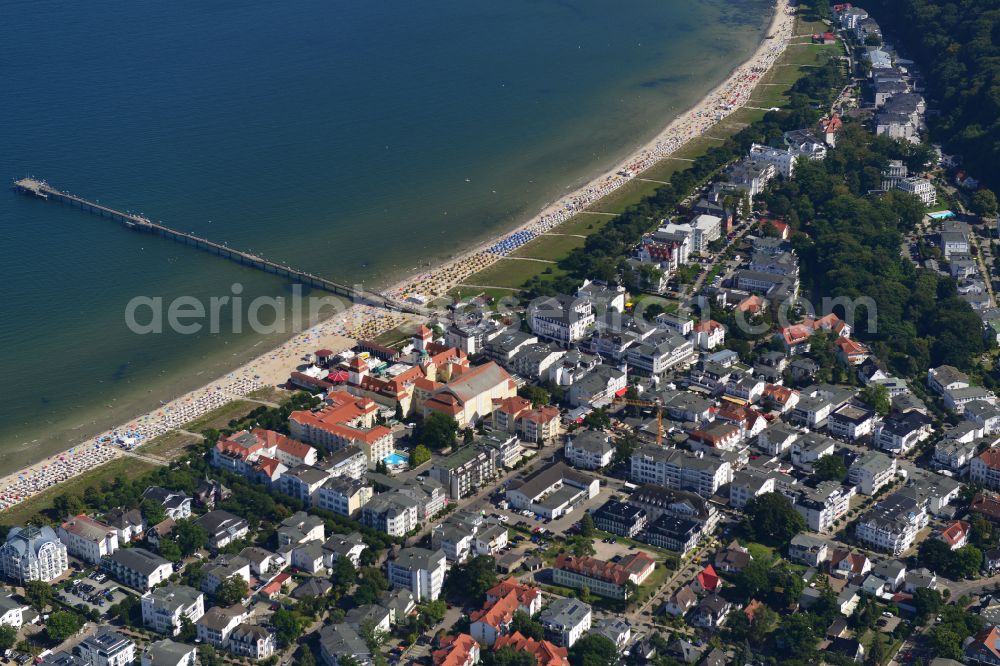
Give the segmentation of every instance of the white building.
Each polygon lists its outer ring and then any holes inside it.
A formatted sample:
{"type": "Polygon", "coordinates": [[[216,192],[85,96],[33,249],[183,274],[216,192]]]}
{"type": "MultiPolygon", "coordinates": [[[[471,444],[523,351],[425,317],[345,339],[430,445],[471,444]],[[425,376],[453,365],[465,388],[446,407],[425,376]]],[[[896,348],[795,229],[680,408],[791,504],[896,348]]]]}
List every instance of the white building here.
{"type": "Polygon", "coordinates": [[[399,491],[391,491],[377,495],[373,498],[362,508],[361,521],[363,525],[395,537],[403,537],[418,525],[418,502],[412,498],[399,491]]]}
{"type": "Polygon", "coordinates": [[[275,635],[263,627],[246,623],[241,623],[229,634],[228,650],[238,657],[246,657],[253,660],[261,660],[269,658],[274,654],[276,646],[275,635]]]}
{"type": "Polygon", "coordinates": [[[141,666],[197,666],[197,647],[180,643],[168,639],[164,639],[152,643],[145,648],[141,657],[141,666]]]}
{"type": "Polygon", "coordinates": [[[732,468],[729,462],[699,453],[693,453],[678,449],[665,449],[647,446],[636,451],[631,458],[631,478],[633,483],[649,483],[672,489],[693,491],[704,497],[710,497],[722,486],[732,481],[732,468]]]}
{"type": "Polygon", "coordinates": [[[861,516],[855,525],[855,535],[861,541],[876,549],[890,552],[893,556],[898,556],[911,547],[918,532],[929,522],[926,510],[912,498],[901,493],[896,493],[875,505],[871,510],[861,516]]]}
{"type": "Polygon", "coordinates": [[[118,538],[117,531],[111,526],[81,514],[62,523],[58,530],[60,539],[66,546],[68,552],[78,558],[92,564],[100,563],[101,558],[114,552],[118,547],[118,538]]]}
{"type": "Polygon", "coordinates": [[[567,648],[571,647],[591,629],[592,621],[592,611],[589,605],[577,599],[569,598],[557,598],[539,615],[539,621],[545,629],[546,637],[556,644],[567,648]]]}
{"type": "Polygon", "coordinates": [[[216,606],[209,609],[196,623],[198,639],[203,643],[210,645],[218,649],[225,649],[228,645],[230,637],[233,631],[249,617],[249,613],[241,604],[234,604],[232,607],[226,608],[216,606]]]}
{"type": "Polygon", "coordinates": [[[613,459],[615,448],[611,441],[610,436],[603,432],[590,430],[586,430],[575,434],[567,436],[564,452],[566,460],[575,467],[591,470],[599,470],[609,465],[613,459]]]}
{"type": "Polygon", "coordinates": [[[39,527],[29,526],[24,528],[16,527],[9,531],[6,542],[0,549],[0,565],[6,577],[18,583],[37,581],[50,582],[63,574],[69,567],[67,549],[50,526],[39,527]]]}
{"type": "Polygon", "coordinates": [[[897,189],[910,194],[916,195],[925,206],[932,206],[936,204],[936,190],[932,184],[926,179],[915,176],[900,179],[897,185],[897,189]]]}
{"type": "Polygon", "coordinates": [[[102,567],[110,573],[116,580],[137,590],[147,590],[167,580],[173,572],[170,562],[159,556],[143,548],[130,548],[118,550],[102,560],[102,567]]]}
{"type": "Polygon", "coordinates": [[[91,666],[127,666],[132,664],[136,657],[135,645],[132,640],[106,627],[101,627],[95,634],[86,638],[77,645],[76,649],[79,655],[91,666]]]}
{"type": "Polygon", "coordinates": [[[419,548],[406,548],[401,550],[396,558],[388,562],[388,577],[390,585],[395,588],[400,587],[410,590],[417,601],[432,601],[439,598],[444,580],[446,568],[446,556],[441,550],[435,551],[419,548]]]}
{"type": "Polygon", "coordinates": [[[537,336],[551,340],[561,345],[567,346],[584,338],[589,329],[593,327],[595,319],[592,303],[586,299],[563,296],[558,298],[548,298],[534,304],[529,309],[529,324],[532,331],[537,336]]]}
{"type": "Polygon", "coordinates": [[[856,486],[861,493],[870,496],[875,494],[895,478],[897,469],[897,460],[877,451],[869,451],[861,456],[851,465],[848,475],[848,481],[856,486]]]}
{"type": "Polygon", "coordinates": [[[159,633],[175,637],[180,631],[183,617],[194,623],[204,615],[204,597],[201,592],[185,585],[169,585],[151,590],[142,595],[141,601],[143,625],[159,633]]]}

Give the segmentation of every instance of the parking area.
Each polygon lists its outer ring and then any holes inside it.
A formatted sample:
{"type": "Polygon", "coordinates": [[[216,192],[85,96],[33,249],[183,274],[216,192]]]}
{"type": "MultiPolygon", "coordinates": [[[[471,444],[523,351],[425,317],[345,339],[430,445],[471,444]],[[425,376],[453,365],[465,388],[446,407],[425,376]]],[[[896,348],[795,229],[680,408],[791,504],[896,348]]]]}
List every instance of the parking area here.
{"type": "Polygon", "coordinates": [[[98,571],[82,572],[71,580],[70,579],[64,589],[56,590],[56,598],[71,607],[102,610],[111,605],[120,602],[126,595],[117,582],[109,578],[105,573],[98,571]]]}

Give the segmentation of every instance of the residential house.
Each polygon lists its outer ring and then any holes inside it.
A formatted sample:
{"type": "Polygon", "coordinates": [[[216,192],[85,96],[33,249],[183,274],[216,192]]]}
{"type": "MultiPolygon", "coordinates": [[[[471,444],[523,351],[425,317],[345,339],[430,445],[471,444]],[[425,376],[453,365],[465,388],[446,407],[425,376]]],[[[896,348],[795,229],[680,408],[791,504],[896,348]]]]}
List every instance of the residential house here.
{"type": "Polygon", "coordinates": [[[592,619],[591,606],[577,599],[569,598],[557,598],[540,614],[538,620],[545,629],[545,638],[556,644],[567,648],[571,647],[591,629],[592,619]]]}
{"type": "Polygon", "coordinates": [[[317,507],[349,518],[355,516],[372,498],[374,493],[372,486],[363,481],[347,477],[334,477],[326,481],[319,489],[317,493],[317,507]]]}
{"type": "Polygon", "coordinates": [[[927,523],[928,517],[925,509],[912,498],[899,491],[878,503],[870,510],[861,516],[855,526],[855,534],[858,539],[876,549],[888,551],[897,557],[911,547],[917,534],[927,523]]]}
{"type": "Polygon", "coordinates": [[[388,580],[392,587],[401,587],[410,590],[418,601],[432,601],[439,598],[444,580],[446,565],[446,557],[442,551],[432,551],[421,548],[405,548],[400,551],[395,559],[388,561],[388,580]]]}
{"type": "Polygon", "coordinates": [[[254,660],[263,660],[272,656],[276,648],[276,635],[262,626],[249,624],[244,622],[238,625],[229,635],[228,650],[237,657],[244,657],[254,660]]]}
{"type": "Polygon", "coordinates": [[[107,627],[99,627],[96,633],[86,637],[76,646],[75,652],[85,663],[94,666],[127,666],[133,664],[136,656],[135,643],[129,638],[107,627]]]}
{"type": "Polygon", "coordinates": [[[215,510],[205,514],[195,520],[195,524],[205,529],[209,537],[209,545],[213,550],[217,550],[246,537],[249,532],[249,523],[244,519],[227,511],[215,510]]]}
{"type": "Polygon", "coordinates": [[[690,624],[696,627],[712,630],[717,629],[723,625],[731,608],[731,603],[717,594],[712,593],[701,600],[692,612],[689,620],[690,624]]]}
{"type": "Polygon", "coordinates": [[[325,666],[341,666],[339,659],[349,657],[353,663],[363,666],[372,666],[373,662],[372,655],[367,643],[354,628],[346,624],[323,625],[319,633],[320,657],[325,666]]]}
{"type": "Polygon", "coordinates": [[[641,585],[649,576],[655,567],[655,561],[641,551],[621,559],[618,563],[604,561],[589,557],[575,557],[564,553],[559,555],[554,563],[552,576],[554,584],[579,589],[585,586],[593,593],[615,599],[625,599],[629,592],[629,585],[641,585]]]}
{"type": "Polygon", "coordinates": [[[249,613],[241,604],[235,604],[227,608],[217,606],[208,609],[202,617],[196,622],[197,634],[198,639],[204,644],[210,645],[218,649],[227,649],[231,634],[249,617],[249,613]]]}
{"type": "Polygon", "coordinates": [[[149,500],[157,503],[162,506],[167,517],[177,520],[191,517],[192,507],[192,498],[187,496],[181,492],[170,490],[156,486],[146,488],[142,495],[142,500],[149,500]]]}
{"type": "Polygon", "coordinates": [[[564,449],[565,458],[573,466],[589,470],[597,470],[602,469],[610,464],[614,456],[615,448],[609,435],[605,432],[592,430],[585,430],[567,437],[564,449]]]}
{"type": "Polygon", "coordinates": [[[830,557],[830,549],[827,542],[807,534],[799,534],[792,538],[789,547],[789,559],[795,562],[811,567],[818,567],[830,557]]]}
{"type": "Polygon", "coordinates": [[[597,529],[621,536],[633,537],[645,528],[647,521],[647,514],[644,510],[631,504],[614,499],[610,499],[603,505],[591,513],[594,525],[597,529]]]}
{"type": "Polygon", "coordinates": [[[100,562],[101,558],[114,552],[118,547],[118,538],[117,531],[111,526],[89,517],[84,514],[79,515],[63,522],[57,530],[60,540],[65,546],[68,553],[90,564],[96,564],[100,562]]]}
{"type": "Polygon", "coordinates": [[[174,571],[169,561],[143,548],[129,548],[117,550],[102,560],[102,567],[111,574],[113,578],[128,586],[141,591],[148,590],[165,581],[174,571]]]}
{"type": "Polygon", "coordinates": [[[457,500],[470,494],[493,479],[497,475],[496,460],[491,448],[474,445],[470,445],[459,448],[445,457],[434,462],[428,471],[428,475],[435,479],[448,489],[449,497],[457,500]]]}
{"type": "Polygon", "coordinates": [[[143,625],[159,633],[174,637],[180,633],[183,618],[195,623],[205,612],[203,593],[185,585],[169,584],[146,592],[142,595],[141,605],[143,625]]]}
{"type": "Polygon", "coordinates": [[[848,481],[856,486],[861,493],[867,495],[874,495],[893,480],[896,476],[897,466],[896,460],[878,451],[869,451],[860,456],[849,468],[848,481]]]}

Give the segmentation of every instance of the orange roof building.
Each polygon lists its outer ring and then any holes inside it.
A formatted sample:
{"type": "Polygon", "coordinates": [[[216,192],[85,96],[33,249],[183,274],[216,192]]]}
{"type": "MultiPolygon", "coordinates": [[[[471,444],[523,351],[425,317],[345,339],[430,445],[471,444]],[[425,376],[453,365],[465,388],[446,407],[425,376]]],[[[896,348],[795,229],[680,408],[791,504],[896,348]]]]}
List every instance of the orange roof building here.
{"type": "Polygon", "coordinates": [[[300,465],[314,465],[317,460],[317,452],[312,446],[275,431],[258,428],[251,431],[242,431],[220,438],[212,452],[212,465],[247,477],[261,473],[271,481],[284,470],[300,465]]]}
{"type": "Polygon", "coordinates": [[[622,599],[626,598],[628,591],[628,584],[641,585],[649,576],[655,568],[655,561],[642,551],[624,558],[617,563],[589,557],[576,557],[563,553],[558,555],[553,566],[553,580],[555,584],[579,589],[585,586],[592,592],[609,598],[622,599]]]}
{"type": "Polygon", "coordinates": [[[567,648],[557,646],[548,641],[525,638],[519,631],[514,634],[500,637],[494,645],[494,650],[498,650],[508,646],[516,651],[522,651],[529,652],[535,656],[536,666],[568,666],[569,664],[567,648]]]}
{"type": "Polygon", "coordinates": [[[477,422],[493,411],[494,401],[501,401],[516,396],[516,386],[510,375],[495,362],[491,361],[481,365],[470,368],[455,365],[452,369],[452,377],[443,385],[427,391],[420,387],[414,393],[415,404],[420,406],[423,415],[427,416],[432,413],[441,413],[455,418],[461,428],[477,422]]]}
{"type": "Polygon", "coordinates": [[[714,592],[718,587],[720,579],[713,566],[709,563],[696,577],[696,583],[704,592],[714,592]]]}
{"type": "Polygon", "coordinates": [[[966,545],[970,534],[971,526],[968,522],[961,520],[955,520],[941,530],[938,538],[946,543],[951,550],[956,550],[966,545]]]}
{"type": "Polygon", "coordinates": [[[443,636],[439,641],[439,649],[431,653],[434,666],[471,666],[479,661],[480,651],[478,642],[471,636],[463,633],[452,636],[443,636]]]}
{"type": "Polygon", "coordinates": [[[751,294],[745,298],[736,305],[736,310],[748,314],[760,314],[764,312],[766,308],[767,302],[763,297],[757,294],[751,294]]]}
{"type": "Polygon", "coordinates": [[[794,407],[797,403],[800,395],[798,391],[793,389],[773,384],[768,384],[765,388],[762,395],[762,400],[766,403],[783,413],[788,411],[794,407]]]}
{"type": "Polygon", "coordinates": [[[393,451],[393,435],[389,428],[374,423],[378,407],[371,399],[359,398],[345,391],[332,391],[326,397],[327,407],[314,411],[301,410],[290,413],[289,426],[293,437],[334,450],[339,450],[353,444],[365,451],[370,466],[390,455],[393,451]]]}

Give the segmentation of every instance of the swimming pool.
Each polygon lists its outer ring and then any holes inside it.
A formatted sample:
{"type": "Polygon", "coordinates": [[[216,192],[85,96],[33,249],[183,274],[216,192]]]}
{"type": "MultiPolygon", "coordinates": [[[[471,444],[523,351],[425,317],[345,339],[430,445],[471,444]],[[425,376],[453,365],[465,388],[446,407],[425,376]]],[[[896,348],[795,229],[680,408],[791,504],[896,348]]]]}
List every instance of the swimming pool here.
{"type": "Polygon", "coordinates": [[[408,463],[408,457],[404,456],[397,452],[393,452],[392,454],[384,458],[383,461],[386,465],[395,466],[403,465],[408,463]]]}

